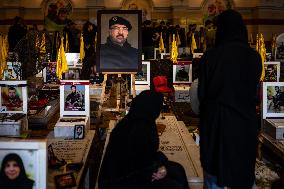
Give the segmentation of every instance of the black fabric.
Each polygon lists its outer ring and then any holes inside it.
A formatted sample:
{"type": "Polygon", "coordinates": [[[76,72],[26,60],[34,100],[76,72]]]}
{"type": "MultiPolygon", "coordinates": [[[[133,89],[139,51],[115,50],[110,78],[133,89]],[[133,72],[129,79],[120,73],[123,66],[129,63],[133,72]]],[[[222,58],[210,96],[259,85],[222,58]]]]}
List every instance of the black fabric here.
{"type": "Polygon", "coordinates": [[[13,25],[9,28],[8,36],[9,50],[11,53],[12,51],[13,53],[14,49],[19,41],[27,34],[27,30],[25,26],[21,24],[15,24],[13,25]]]}
{"type": "Polygon", "coordinates": [[[26,175],[25,169],[21,157],[16,154],[12,153],[5,156],[2,162],[0,174],[0,185],[1,189],[32,189],[34,184],[34,181],[28,178],[26,175]],[[10,180],[6,175],[4,171],[6,165],[9,161],[13,161],[17,162],[18,166],[19,166],[20,170],[19,176],[13,180],[10,180]]]}
{"type": "MultiPolygon", "coordinates": [[[[151,181],[152,174],[162,165],[168,164],[166,156],[162,153],[158,151],[159,145],[159,140],[155,120],[159,115],[162,108],[163,100],[162,94],[149,91],[143,91],[132,101],[130,111],[116,126],[112,131],[101,166],[99,178],[99,189],[139,189],[154,188],[152,187],[159,189],[161,184],[151,181]]],[[[169,176],[169,180],[173,179],[173,182],[180,182],[169,176]]],[[[185,174],[179,173],[184,176],[180,178],[186,180],[185,174]]],[[[165,183],[161,179],[159,182],[165,183]]]]}
{"type": "Polygon", "coordinates": [[[131,45],[126,41],[123,45],[123,46],[118,45],[112,42],[110,38],[108,37],[106,43],[101,45],[99,51],[100,57],[99,55],[100,61],[100,68],[105,70],[109,69],[112,70],[121,69],[125,70],[130,69],[137,69],[138,71],[138,49],[131,47],[131,45]]]}
{"type": "Polygon", "coordinates": [[[216,37],[216,46],[205,53],[200,62],[199,69],[200,70],[199,77],[198,93],[200,104],[200,152],[201,164],[205,171],[212,175],[217,176],[218,185],[223,186],[229,186],[233,189],[244,189],[251,188],[255,178],[254,172],[255,166],[257,139],[257,118],[256,113],[257,91],[257,87],[261,73],[261,59],[259,54],[254,50],[250,48],[247,42],[247,33],[246,28],[239,13],[229,9],[218,16],[218,25],[216,37]]]}

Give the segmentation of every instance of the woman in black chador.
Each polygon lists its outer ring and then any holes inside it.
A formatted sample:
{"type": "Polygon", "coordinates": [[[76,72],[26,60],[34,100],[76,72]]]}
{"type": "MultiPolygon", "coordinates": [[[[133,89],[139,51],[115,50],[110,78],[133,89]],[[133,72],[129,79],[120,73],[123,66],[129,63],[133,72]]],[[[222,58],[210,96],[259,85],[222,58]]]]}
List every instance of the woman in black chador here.
{"type": "Polygon", "coordinates": [[[159,145],[159,139],[155,121],[158,117],[162,108],[163,102],[163,98],[162,94],[149,91],[142,91],[137,97],[133,99],[129,113],[120,121],[112,131],[109,140],[101,167],[99,178],[99,189],[188,189],[187,179],[183,167],[179,164],[175,162],[169,161],[163,153],[158,151],[159,145]]]}
{"type": "Polygon", "coordinates": [[[202,57],[199,66],[200,71],[199,78],[198,92],[200,104],[200,157],[205,176],[204,183],[206,189],[230,187],[232,189],[250,189],[255,187],[255,167],[257,143],[258,125],[258,121],[256,112],[257,94],[257,88],[261,73],[262,67],[260,55],[248,45],[248,40],[247,29],[240,14],[233,10],[227,10],[220,14],[217,19],[217,26],[215,46],[207,51],[202,57]]]}
{"type": "Polygon", "coordinates": [[[0,188],[3,189],[32,189],[34,184],[34,181],[28,178],[26,174],[24,166],[22,160],[19,155],[15,154],[16,153],[12,153],[5,156],[2,162],[0,176],[0,188]]]}

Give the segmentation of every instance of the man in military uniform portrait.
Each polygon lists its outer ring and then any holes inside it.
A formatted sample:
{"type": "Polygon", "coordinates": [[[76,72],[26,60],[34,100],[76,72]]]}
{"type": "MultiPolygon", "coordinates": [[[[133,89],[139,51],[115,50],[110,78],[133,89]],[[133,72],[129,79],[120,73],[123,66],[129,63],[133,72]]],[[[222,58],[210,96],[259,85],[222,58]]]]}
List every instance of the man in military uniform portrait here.
{"type": "MultiPolygon", "coordinates": [[[[133,29],[133,27],[129,20],[123,17],[119,16],[112,16],[108,21],[108,34],[105,44],[103,40],[99,47],[99,65],[98,70],[114,72],[133,71],[137,71],[139,62],[139,53],[138,48],[134,48],[133,45],[128,42],[128,38],[130,33],[133,29]]],[[[139,30],[136,28],[133,34],[134,36],[135,31],[139,30]]],[[[138,34],[137,36],[137,45],[138,43],[138,34]]],[[[138,45],[135,46],[138,47],[138,45]]]]}
{"type": "Polygon", "coordinates": [[[65,109],[70,110],[81,110],[83,105],[83,98],[80,92],[76,90],[76,86],[75,85],[71,85],[71,93],[67,95],[65,102],[65,109]]]}

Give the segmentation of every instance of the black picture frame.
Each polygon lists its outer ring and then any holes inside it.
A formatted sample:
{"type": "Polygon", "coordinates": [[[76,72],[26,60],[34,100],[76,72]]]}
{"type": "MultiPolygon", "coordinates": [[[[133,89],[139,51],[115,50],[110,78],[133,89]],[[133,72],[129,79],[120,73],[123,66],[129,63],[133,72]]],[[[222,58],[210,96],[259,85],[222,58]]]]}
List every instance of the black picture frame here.
{"type": "Polygon", "coordinates": [[[96,68],[97,72],[108,73],[136,73],[141,70],[142,60],[142,48],[141,33],[142,11],[140,10],[99,10],[97,13],[98,25],[97,44],[97,48],[96,68]],[[109,22],[115,22],[121,18],[128,20],[132,27],[128,32],[127,40],[128,44],[123,47],[121,51],[115,48],[117,50],[113,50],[114,46],[107,43],[107,39],[111,31],[109,27],[109,22]],[[131,47],[127,46],[130,45],[131,47]]]}
{"type": "Polygon", "coordinates": [[[59,175],[54,176],[55,181],[56,189],[63,189],[72,187],[76,186],[76,182],[75,177],[73,172],[69,172],[71,173],[67,173],[59,175]]]}
{"type": "Polygon", "coordinates": [[[74,130],[74,139],[84,139],[85,131],[85,125],[75,125],[74,130]]]}

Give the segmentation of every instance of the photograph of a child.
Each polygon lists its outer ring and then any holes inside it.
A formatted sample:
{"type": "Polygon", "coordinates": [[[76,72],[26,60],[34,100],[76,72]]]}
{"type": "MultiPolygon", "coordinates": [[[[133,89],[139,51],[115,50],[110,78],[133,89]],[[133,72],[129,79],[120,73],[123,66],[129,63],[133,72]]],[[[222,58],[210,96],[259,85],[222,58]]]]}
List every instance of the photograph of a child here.
{"type": "Polygon", "coordinates": [[[67,111],[85,111],[85,85],[64,85],[64,103],[65,101],[64,110],[67,111]]]}
{"type": "Polygon", "coordinates": [[[1,87],[1,109],[5,109],[7,111],[23,111],[23,100],[22,91],[22,87],[10,86],[4,86],[6,87],[1,87]]]}
{"type": "Polygon", "coordinates": [[[269,113],[284,113],[284,86],[267,86],[267,108],[266,112],[269,113]]]}
{"type": "Polygon", "coordinates": [[[265,76],[264,81],[269,82],[275,82],[279,81],[276,79],[278,79],[277,74],[277,65],[275,64],[264,64],[265,72],[265,76]]]}
{"type": "Polygon", "coordinates": [[[45,82],[50,83],[57,83],[58,81],[58,79],[56,75],[56,62],[49,62],[46,66],[46,71],[45,76],[46,74],[45,82]]]}
{"type": "Polygon", "coordinates": [[[83,139],[84,137],[84,125],[75,125],[74,132],[74,139],[83,139]]]}
{"type": "Polygon", "coordinates": [[[7,151],[0,151],[0,160],[1,164],[0,179],[0,188],[3,189],[32,189],[36,188],[35,177],[34,179],[35,173],[35,167],[33,164],[35,156],[34,157],[33,153],[29,154],[27,154],[31,152],[24,152],[25,154],[20,154],[24,156],[21,157],[18,153],[12,152],[7,153],[7,151]]]}
{"type": "Polygon", "coordinates": [[[178,82],[183,81],[181,82],[188,81],[189,81],[189,73],[190,65],[176,65],[175,81],[178,82]]]}

